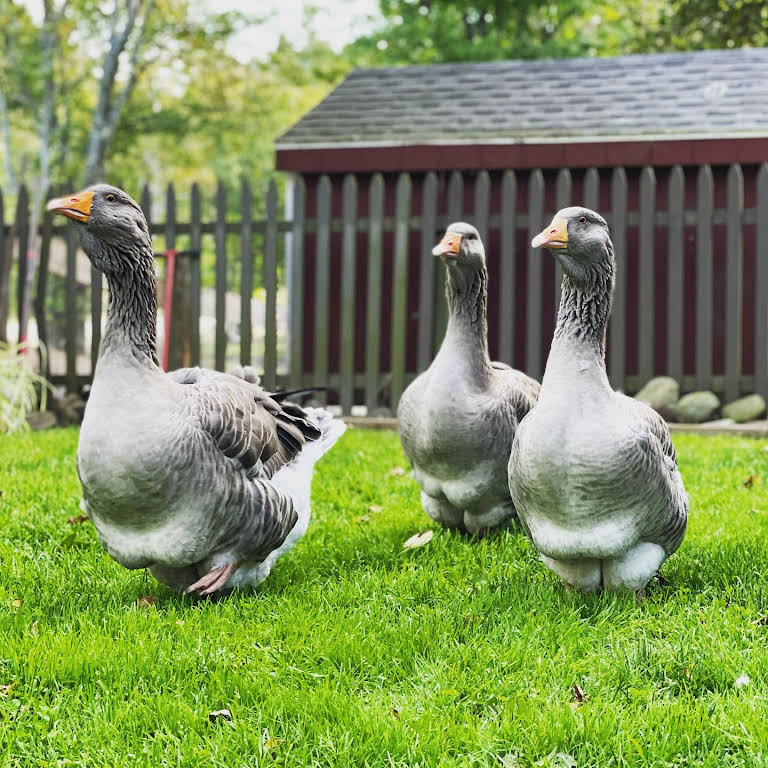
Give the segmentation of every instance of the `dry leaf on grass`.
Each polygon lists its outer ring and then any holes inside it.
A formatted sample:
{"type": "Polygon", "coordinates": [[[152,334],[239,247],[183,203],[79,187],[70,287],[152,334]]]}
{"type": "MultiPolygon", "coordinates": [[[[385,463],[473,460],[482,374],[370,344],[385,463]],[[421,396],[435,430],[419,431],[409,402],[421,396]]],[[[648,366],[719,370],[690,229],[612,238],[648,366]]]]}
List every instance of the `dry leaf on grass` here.
{"type": "Polygon", "coordinates": [[[12,607],[17,608],[21,607],[23,603],[23,599],[19,598],[14,598],[11,603],[12,607]]]}
{"type": "Polygon", "coordinates": [[[756,484],[760,482],[760,478],[753,475],[749,475],[746,480],[742,483],[744,487],[751,488],[756,484]]]}
{"type": "Polygon", "coordinates": [[[70,525],[80,524],[85,522],[85,521],[89,520],[89,516],[85,514],[80,514],[75,516],[67,518],[67,523],[70,525]]]}
{"type": "Polygon", "coordinates": [[[416,549],[425,545],[433,538],[433,532],[431,529],[426,531],[415,534],[405,541],[402,548],[416,549]]]}
{"type": "Polygon", "coordinates": [[[355,522],[360,523],[366,523],[370,522],[370,516],[365,514],[359,516],[355,518],[355,522]]]}
{"type": "Polygon", "coordinates": [[[158,601],[158,597],[153,595],[148,595],[140,598],[133,606],[139,608],[145,607],[149,607],[156,604],[158,601]]]}
{"type": "Polygon", "coordinates": [[[392,712],[393,717],[398,720],[400,719],[400,711],[395,708],[392,708],[391,712],[392,712]]]}
{"type": "Polygon", "coordinates": [[[11,682],[13,683],[0,685],[0,696],[7,697],[12,691],[16,687],[17,683],[15,682],[11,682]]]}
{"type": "Polygon", "coordinates": [[[577,683],[572,686],[573,699],[575,700],[571,704],[572,708],[575,709],[577,708],[587,700],[587,696],[582,689],[577,683]]]}
{"type": "Polygon", "coordinates": [[[36,638],[39,634],[38,626],[38,622],[37,621],[33,622],[33,623],[30,628],[30,635],[36,638]]]}
{"type": "Polygon", "coordinates": [[[208,718],[211,723],[215,723],[219,720],[232,721],[232,714],[230,710],[226,709],[222,709],[220,710],[212,711],[208,713],[208,718]]]}
{"type": "Polygon", "coordinates": [[[368,507],[368,511],[372,513],[377,513],[382,511],[383,509],[381,506],[377,505],[369,505],[368,507]]]}
{"type": "Polygon", "coordinates": [[[264,743],[264,749],[269,750],[275,750],[279,748],[282,743],[284,743],[284,739],[276,738],[268,738],[264,743]]]}
{"type": "Polygon", "coordinates": [[[398,467],[394,467],[389,470],[389,475],[392,476],[401,476],[405,475],[405,471],[406,470],[401,467],[397,466],[398,467]]]}

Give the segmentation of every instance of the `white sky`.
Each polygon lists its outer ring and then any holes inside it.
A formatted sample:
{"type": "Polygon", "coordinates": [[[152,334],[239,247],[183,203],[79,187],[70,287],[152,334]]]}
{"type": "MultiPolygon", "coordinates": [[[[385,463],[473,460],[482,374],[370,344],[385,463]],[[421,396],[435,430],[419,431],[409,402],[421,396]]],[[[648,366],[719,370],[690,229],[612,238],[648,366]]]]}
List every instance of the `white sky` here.
{"type": "MultiPolygon", "coordinates": [[[[264,21],[250,25],[231,41],[230,52],[244,61],[254,57],[263,58],[275,49],[282,34],[292,42],[300,46],[308,38],[305,26],[305,8],[317,9],[312,24],[318,37],[329,42],[334,48],[339,49],[371,28],[371,18],[378,13],[378,0],[197,0],[201,8],[209,12],[222,12],[235,10],[264,21]]],[[[22,0],[36,20],[42,19],[42,0],[22,0]]]]}

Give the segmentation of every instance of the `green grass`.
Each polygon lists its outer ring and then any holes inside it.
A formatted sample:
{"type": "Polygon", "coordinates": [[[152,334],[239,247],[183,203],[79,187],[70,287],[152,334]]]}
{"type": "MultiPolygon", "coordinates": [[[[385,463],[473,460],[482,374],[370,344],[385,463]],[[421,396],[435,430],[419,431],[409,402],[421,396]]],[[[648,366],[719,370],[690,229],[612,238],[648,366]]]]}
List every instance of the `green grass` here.
{"type": "Polygon", "coordinates": [[[427,526],[412,479],[388,471],[405,463],[394,433],[350,431],[320,465],[315,479],[313,520],[307,535],[257,591],[196,604],[167,590],[143,572],[126,572],[103,553],[89,523],[68,525],[67,518],[79,514],[79,487],[75,470],[76,430],[0,438],[0,687],[0,728],[0,766],[167,766],[424,766],[768,766],[768,453],[764,442],[731,438],[680,436],[675,440],[692,507],[688,537],[640,604],[630,595],[585,595],[565,591],[520,533],[504,531],[477,542],[441,531],[421,550],[403,550],[403,540],[427,526]],[[209,722],[209,711],[231,709],[233,721],[209,722]],[[588,696],[580,707],[574,703],[574,683],[588,696]],[[159,598],[155,605],[137,607],[137,601],[148,594],[159,598]],[[734,685],[745,674],[749,684],[734,685]]]}

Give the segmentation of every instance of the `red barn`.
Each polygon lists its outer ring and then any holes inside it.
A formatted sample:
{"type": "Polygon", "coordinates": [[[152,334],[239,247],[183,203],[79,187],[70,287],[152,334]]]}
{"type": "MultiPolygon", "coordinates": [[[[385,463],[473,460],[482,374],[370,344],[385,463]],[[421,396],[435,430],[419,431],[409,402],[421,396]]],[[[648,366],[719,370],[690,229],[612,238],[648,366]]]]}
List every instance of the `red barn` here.
{"type": "Polygon", "coordinates": [[[489,333],[492,354],[540,378],[553,332],[557,286],[554,262],[529,249],[530,239],[560,206],[583,203],[602,212],[611,224],[619,265],[616,300],[609,331],[609,372],[614,385],[633,391],[653,374],[669,373],[682,381],[684,388],[713,388],[729,397],[754,389],[768,397],[768,145],[768,48],[601,58],[454,64],[354,71],[325,99],[278,140],[277,169],[301,176],[306,192],[302,295],[301,355],[306,377],[346,389],[346,408],[353,402],[393,406],[404,383],[429,362],[442,329],[441,276],[427,249],[449,221],[465,218],[477,225],[485,237],[490,272],[489,333]],[[378,173],[384,180],[380,279],[369,280],[370,234],[369,194],[377,195],[378,173]],[[318,279],[328,282],[328,328],[317,331],[319,301],[318,279]],[[327,243],[318,249],[317,232],[326,213],[327,204],[332,219],[327,243]],[[379,369],[372,372],[371,342],[379,369]]]}

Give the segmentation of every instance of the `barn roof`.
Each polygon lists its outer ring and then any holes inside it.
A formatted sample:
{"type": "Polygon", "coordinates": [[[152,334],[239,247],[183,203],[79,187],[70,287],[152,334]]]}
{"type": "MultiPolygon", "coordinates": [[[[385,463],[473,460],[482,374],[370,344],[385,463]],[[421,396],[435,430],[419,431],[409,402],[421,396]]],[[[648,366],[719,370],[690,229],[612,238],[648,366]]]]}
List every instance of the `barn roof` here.
{"type": "Polygon", "coordinates": [[[411,145],[437,145],[583,142],[768,137],[768,48],[558,60],[508,61],[355,70],[330,94],[277,141],[278,153],[286,150],[358,147],[401,147],[411,145]]]}

